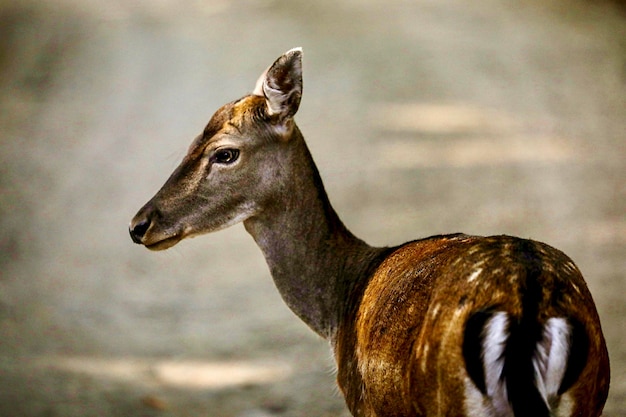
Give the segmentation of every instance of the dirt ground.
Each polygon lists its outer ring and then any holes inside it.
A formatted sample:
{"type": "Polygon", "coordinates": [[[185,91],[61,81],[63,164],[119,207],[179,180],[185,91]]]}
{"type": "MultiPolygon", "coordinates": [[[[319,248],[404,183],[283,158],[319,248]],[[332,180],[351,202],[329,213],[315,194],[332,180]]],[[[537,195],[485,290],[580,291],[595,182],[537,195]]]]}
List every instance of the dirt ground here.
{"type": "Polygon", "coordinates": [[[304,47],[304,99],[297,119],[315,157],[337,211],[356,234],[374,245],[389,245],[437,233],[510,234],[542,240],[567,252],[579,265],[597,302],[612,361],[612,385],[604,416],[626,416],[625,278],[626,264],[626,13],[612,3],[571,1],[294,0],[118,1],[44,0],[0,3],[0,417],[216,416],[223,417],[344,417],[348,414],[335,386],[330,349],[285,307],[274,287],[260,252],[241,226],[183,243],[166,252],[152,253],[132,243],[126,229],[131,217],[162,184],[216,108],[251,91],[258,75],[281,53],[295,46],[304,47]]]}

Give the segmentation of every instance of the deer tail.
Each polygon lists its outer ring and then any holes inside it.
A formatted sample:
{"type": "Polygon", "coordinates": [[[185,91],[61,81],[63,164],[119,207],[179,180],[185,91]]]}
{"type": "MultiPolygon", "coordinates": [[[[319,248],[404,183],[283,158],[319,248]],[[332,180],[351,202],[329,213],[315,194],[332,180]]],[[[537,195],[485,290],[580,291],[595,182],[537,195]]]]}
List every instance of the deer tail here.
{"type": "Polygon", "coordinates": [[[499,416],[525,416],[550,417],[560,405],[558,398],[571,387],[579,377],[586,363],[588,344],[588,338],[581,323],[572,318],[554,317],[547,320],[543,325],[538,323],[529,323],[522,318],[515,321],[506,311],[488,310],[474,313],[466,324],[463,351],[467,371],[472,381],[485,399],[483,408],[489,409],[489,415],[499,416]]]}

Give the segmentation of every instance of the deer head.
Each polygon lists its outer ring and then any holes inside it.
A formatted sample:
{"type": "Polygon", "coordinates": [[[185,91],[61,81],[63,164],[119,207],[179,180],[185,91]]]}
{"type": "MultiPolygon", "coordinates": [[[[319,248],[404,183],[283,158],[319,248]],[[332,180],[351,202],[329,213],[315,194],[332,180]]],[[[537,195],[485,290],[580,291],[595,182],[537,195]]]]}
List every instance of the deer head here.
{"type": "Polygon", "coordinates": [[[290,170],[289,156],[293,134],[297,130],[293,118],[299,107],[302,91],[302,49],[296,48],[287,52],[276,60],[260,77],[253,93],[223,106],[214,114],[202,133],[193,142],[183,160],[156,195],[142,208],[131,221],[129,229],[133,241],[153,250],[167,249],[185,238],[219,230],[258,215],[277,201],[277,193],[285,193],[283,183],[290,170]]]}

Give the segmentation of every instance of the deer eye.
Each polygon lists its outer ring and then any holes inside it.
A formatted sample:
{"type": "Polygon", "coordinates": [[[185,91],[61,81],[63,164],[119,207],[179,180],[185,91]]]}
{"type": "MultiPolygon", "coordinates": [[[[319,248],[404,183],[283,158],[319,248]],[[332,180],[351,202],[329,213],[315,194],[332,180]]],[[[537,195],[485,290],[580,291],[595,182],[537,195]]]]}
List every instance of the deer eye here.
{"type": "Polygon", "coordinates": [[[235,149],[219,149],[214,155],[214,161],[221,164],[230,164],[234,162],[238,159],[239,154],[239,150],[235,149]]]}

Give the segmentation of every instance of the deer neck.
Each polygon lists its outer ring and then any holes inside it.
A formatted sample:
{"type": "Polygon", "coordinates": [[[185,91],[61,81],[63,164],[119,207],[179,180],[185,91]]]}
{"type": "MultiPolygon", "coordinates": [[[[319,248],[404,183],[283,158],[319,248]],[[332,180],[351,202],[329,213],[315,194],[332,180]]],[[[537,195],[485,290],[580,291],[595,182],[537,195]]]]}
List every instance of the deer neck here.
{"type": "Polygon", "coordinates": [[[386,249],[372,247],[356,237],[344,226],[329,201],[317,169],[300,133],[296,128],[292,162],[288,176],[289,180],[283,187],[279,197],[261,214],[244,221],[245,228],[253,237],[263,253],[277,288],[289,308],[318,334],[332,341],[340,320],[358,292],[359,284],[366,281],[386,249]]]}

